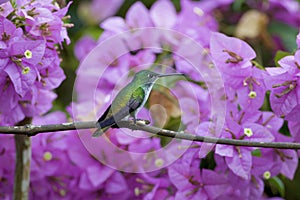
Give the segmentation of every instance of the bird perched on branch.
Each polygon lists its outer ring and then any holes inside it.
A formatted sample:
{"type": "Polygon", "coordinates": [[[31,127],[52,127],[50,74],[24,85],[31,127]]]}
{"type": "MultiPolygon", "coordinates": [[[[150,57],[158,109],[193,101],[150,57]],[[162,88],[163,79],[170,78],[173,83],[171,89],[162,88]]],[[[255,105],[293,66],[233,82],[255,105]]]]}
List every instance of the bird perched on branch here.
{"type": "Polygon", "coordinates": [[[184,75],[181,73],[159,74],[148,70],[143,70],[137,73],[136,73],[132,81],[123,88],[117,95],[110,106],[106,110],[98,120],[96,126],[99,128],[93,133],[93,137],[97,137],[102,135],[104,133],[111,127],[118,127],[117,123],[121,120],[126,118],[130,116],[133,117],[133,121],[136,122],[136,116],[139,111],[145,104],[149,96],[153,86],[157,79],[162,77],[184,75]]]}

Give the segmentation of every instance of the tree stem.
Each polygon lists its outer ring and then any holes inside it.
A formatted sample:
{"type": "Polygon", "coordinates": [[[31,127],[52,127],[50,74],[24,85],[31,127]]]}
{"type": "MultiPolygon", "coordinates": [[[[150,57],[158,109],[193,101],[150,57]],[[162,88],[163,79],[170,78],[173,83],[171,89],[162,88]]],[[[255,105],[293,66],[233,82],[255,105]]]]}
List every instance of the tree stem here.
{"type": "MultiPolygon", "coordinates": [[[[27,200],[28,198],[29,193],[30,177],[30,172],[31,150],[31,138],[25,135],[15,135],[14,138],[15,139],[16,155],[15,173],[14,182],[14,188],[13,199],[16,200],[27,200]]],[[[17,125],[24,125],[32,122],[30,118],[26,118],[21,122],[17,125]]]]}

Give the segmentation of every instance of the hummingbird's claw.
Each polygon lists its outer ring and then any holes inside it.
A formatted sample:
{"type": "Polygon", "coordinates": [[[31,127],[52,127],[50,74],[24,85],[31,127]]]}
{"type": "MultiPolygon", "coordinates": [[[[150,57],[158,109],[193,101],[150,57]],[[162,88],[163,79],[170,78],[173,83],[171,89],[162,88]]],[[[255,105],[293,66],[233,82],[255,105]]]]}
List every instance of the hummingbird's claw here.
{"type": "Polygon", "coordinates": [[[135,120],[143,123],[147,125],[150,124],[150,121],[145,119],[137,119],[135,120]]]}

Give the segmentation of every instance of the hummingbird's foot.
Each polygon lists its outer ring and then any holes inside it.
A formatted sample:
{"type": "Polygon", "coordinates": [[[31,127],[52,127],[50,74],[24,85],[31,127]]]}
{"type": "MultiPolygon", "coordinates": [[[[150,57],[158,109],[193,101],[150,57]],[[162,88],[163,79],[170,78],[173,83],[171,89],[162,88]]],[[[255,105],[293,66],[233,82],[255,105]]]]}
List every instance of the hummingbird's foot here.
{"type": "Polygon", "coordinates": [[[122,120],[117,123],[119,125],[114,125],[110,127],[112,128],[116,128],[116,127],[120,128],[125,127],[131,129],[132,131],[136,130],[140,130],[139,125],[146,125],[150,124],[150,121],[149,120],[141,119],[136,119],[134,123],[134,120],[132,119],[128,120],[122,120]],[[129,125],[128,123],[129,121],[129,125]]]}
{"type": "Polygon", "coordinates": [[[135,119],[135,122],[133,119],[133,124],[131,125],[135,127],[136,128],[131,128],[132,131],[137,130],[138,130],[137,126],[140,125],[146,125],[150,124],[150,121],[149,120],[141,119],[135,119]],[[138,123],[140,124],[137,124],[138,123]]]}
{"type": "Polygon", "coordinates": [[[137,121],[145,124],[146,125],[150,124],[150,121],[145,119],[136,119],[135,125],[137,121]]]}

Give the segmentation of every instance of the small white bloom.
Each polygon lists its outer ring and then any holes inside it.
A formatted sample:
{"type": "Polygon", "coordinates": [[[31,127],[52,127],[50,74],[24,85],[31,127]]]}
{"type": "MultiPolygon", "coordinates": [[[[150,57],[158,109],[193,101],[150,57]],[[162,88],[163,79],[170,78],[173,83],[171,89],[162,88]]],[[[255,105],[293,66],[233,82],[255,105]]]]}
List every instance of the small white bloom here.
{"type": "Polygon", "coordinates": [[[199,16],[203,16],[204,15],[204,11],[200,8],[198,7],[194,7],[193,10],[193,12],[199,16]]]}
{"type": "Polygon", "coordinates": [[[249,137],[251,137],[253,134],[252,129],[250,128],[244,128],[244,134],[249,137]]]}
{"type": "Polygon", "coordinates": [[[32,52],[30,50],[26,50],[24,53],[25,57],[28,59],[32,58],[32,52]]]}
{"type": "Polygon", "coordinates": [[[137,186],[136,188],[135,186],[134,191],[135,196],[139,196],[140,194],[140,190],[137,186]]]}
{"type": "Polygon", "coordinates": [[[46,161],[50,161],[52,158],[52,153],[48,151],[46,151],[43,156],[43,159],[46,161]]]}
{"type": "Polygon", "coordinates": [[[30,68],[28,67],[24,67],[22,70],[22,74],[26,75],[27,74],[30,72],[30,68]]]}
{"type": "Polygon", "coordinates": [[[263,175],[264,179],[270,179],[271,177],[271,172],[269,171],[265,171],[263,175]]]}
{"type": "Polygon", "coordinates": [[[257,94],[255,91],[250,91],[248,95],[248,97],[253,99],[256,98],[257,94]]]}
{"type": "Polygon", "coordinates": [[[162,167],[164,163],[164,160],[160,158],[159,158],[155,160],[155,166],[160,167],[162,167]]]}
{"type": "Polygon", "coordinates": [[[66,190],[62,189],[61,190],[60,188],[59,193],[62,197],[66,196],[66,192],[67,194],[66,190]]]}

